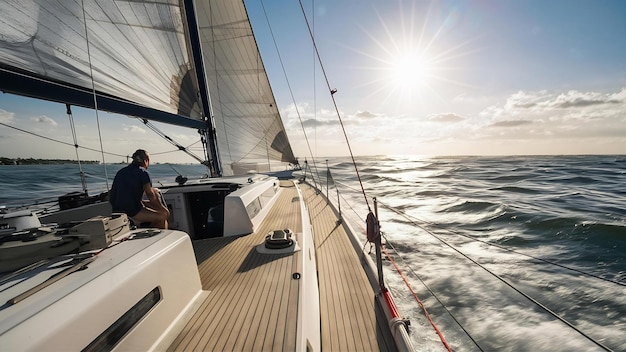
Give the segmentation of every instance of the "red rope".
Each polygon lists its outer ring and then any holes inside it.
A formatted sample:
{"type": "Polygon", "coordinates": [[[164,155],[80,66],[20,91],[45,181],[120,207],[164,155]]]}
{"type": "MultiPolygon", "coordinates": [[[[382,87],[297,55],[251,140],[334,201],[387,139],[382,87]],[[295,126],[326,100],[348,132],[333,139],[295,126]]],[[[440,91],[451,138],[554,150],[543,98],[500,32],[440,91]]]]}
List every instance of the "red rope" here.
{"type": "Polygon", "coordinates": [[[383,287],[382,292],[383,296],[385,300],[393,318],[400,318],[400,314],[396,305],[391,295],[389,290],[383,287]]]}
{"type": "Polygon", "coordinates": [[[452,350],[442,333],[431,318],[424,305],[412,288],[408,281],[404,275],[400,270],[398,266],[391,256],[390,256],[385,247],[381,247],[387,257],[391,262],[402,279],[403,280],[422,309],[426,317],[440,338],[441,341],[449,352],[453,351],[452,350]]]}

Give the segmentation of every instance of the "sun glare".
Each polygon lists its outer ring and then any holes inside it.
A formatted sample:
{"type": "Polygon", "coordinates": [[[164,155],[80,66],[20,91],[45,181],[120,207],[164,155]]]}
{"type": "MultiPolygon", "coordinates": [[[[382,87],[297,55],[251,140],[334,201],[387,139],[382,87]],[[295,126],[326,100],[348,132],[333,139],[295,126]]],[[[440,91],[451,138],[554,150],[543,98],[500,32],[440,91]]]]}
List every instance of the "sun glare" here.
{"type": "Polygon", "coordinates": [[[404,55],[400,55],[392,61],[390,66],[391,70],[391,77],[396,87],[404,89],[420,89],[428,86],[432,67],[426,59],[417,55],[411,54],[404,55]]]}
{"type": "Polygon", "coordinates": [[[425,106],[434,101],[444,101],[444,96],[455,87],[465,87],[469,85],[457,79],[462,75],[456,74],[460,69],[463,57],[472,53],[468,48],[471,40],[452,46],[445,36],[457,18],[454,11],[442,19],[436,15],[430,16],[431,8],[421,12],[416,10],[418,3],[412,3],[410,11],[406,11],[401,4],[397,16],[387,17],[394,20],[386,20],[378,13],[379,26],[362,27],[363,32],[369,37],[371,45],[367,51],[355,50],[371,60],[371,66],[365,66],[369,71],[371,79],[363,85],[372,87],[370,96],[375,97],[383,104],[393,105],[397,109],[413,109],[420,106],[425,106]]]}

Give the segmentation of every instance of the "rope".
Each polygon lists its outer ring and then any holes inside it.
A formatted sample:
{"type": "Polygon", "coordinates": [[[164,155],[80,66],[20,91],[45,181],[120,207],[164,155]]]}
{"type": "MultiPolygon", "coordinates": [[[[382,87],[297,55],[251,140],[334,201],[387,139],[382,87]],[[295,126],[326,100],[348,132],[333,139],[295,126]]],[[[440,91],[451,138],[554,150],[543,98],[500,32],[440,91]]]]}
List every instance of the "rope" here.
{"type": "MultiPolygon", "coordinates": [[[[568,270],[597,279],[616,284],[622,286],[626,286],[626,283],[597,275],[592,273],[587,272],[561,264],[557,263],[553,261],[517,251],[495,243],[493,243],[468,235],[452,231],[448,229],[438,226],[434,223],[420,219],[416,217],[407,214],[395,208],[384,203],[379,200],[378,203],[380,204],[385,208],[403,217],[413,225],[421,229],[430,234],[427,229],[417,222],[418,221],[451,234],[461,236],[491,246],[532,259],[568,270]]],[[[335,183],[347,188],[355,192],[358,192],[358,190],[342,182],[335,181],[335,183]]],[[[344,200],[357,216],[358,216],[355,210],[351,207],[349,202],[343,197],[344,200]]]]}
{"type": "Polygon", "coordinates": [[[78,151],[79,147],[78,147],[76,131],[74,123],[73,116],[70,105],[66,103],[66,112],[68,116],[70,124],[71,131],[73,139],[77,162],[78,164],[82,187],[84,192],[88,193],[87,185],[86,181],[80,160],[78,151]]]}
{"type": "MultiPolygon", "coordinates": [[[[104,168],[106,187],[107,191],[110,189],[109,187],[107,167],[103,146],[101,130],[99,120],[99,111],[94,78],[93,67],[90,53],[89,32],[87,24],[86,12],[84,4],[83,0],[81,4],[82,8],[85,32],[85,37],[87,48],[87,54],[89,65],[90,75],[91,79],[92,93],[98,133],[101,153],[102,161],[104,168]]],[[[70,107],[68,103],[67,108],[68,112],[70,111],[70,107]]],[[[83,172],[81,168],[81,175],[84,179],[83,172]]],[[[77,151],[77,157],[78,155],[78,147],[76,147],[77,151]]],[[[85,182],[85,193],[86,191],[86,180],[85,182]]],[[[76,143],[76,137],[75,140],[76,143]]]]}
{"type": "Polygon", "coordinates": [[[195,159],[200,163],[206,165],[205,160],[204,160],[188,150],[188,148],[183,146],[176,142],[171,138],[164,133],[146,119],[138,118],[141,121],[149,128],[158,135],[176,147],[179,151],[183,151],[188,155],[195,159]]]}
{"type": "MultiPolygon", "coordinates": [[[[611,349],[586,334],[568,321],[561,317],[556,313],[516,287],[468,256],[416,222],[410,216],[387,205],[381,203],[388,209],[404,217],[412,224],[418,227],[467,259],[530,301],[575,331],[606,351],[612,351],[611,349]]],[[[486,244],[491,245],[553,265],[607,281],[623,285],[623,283],[608,279],[572,268],[566,266],[512,250],[508,249],[504,247],[477,239],[471,236],[462,235],[448,230],[448,232],[470,238],[486,244]]],[[[460,327],[464,330],[467,335],[476,345],[480,349],[482,349],[469,333],[460,323],[434,293],[413,270],[410,266],[406,265],[409,269],[425,286],[441,304],[460,327]]],[[[401,275],[402,279],[405,280],[405,278],[400,271],[393,260],[385,250],[388,259],[393,262],[397,272],[401,275]]],[[[394,247],[394,250],[403,261],[404,260],[394,247]]],[[[359,223],[359,227],[363,230],[362,226],[359,223]]],[[[386,239],[388,244],[391,243],[386,239]]],[[[435,224],[425,222],[432,225],[435,224]]],[[[339,184],[346,185],[338,182],[339,184]]]]}
{"type": "Polygon", "coordinates": [[[584,271],[551,261],[550,260],[538,257],[511,249],[501,245],[483,240],[472,236],[456,232],[440,227],[433,223],[416,218],[379,201],[385,208],[403,217],[413,225],[425,231],[430,234],[430,232],[416,221],[421,221],[421,222],[437,228],[451,234],[461,236],[491,246],[513,253],[545,263],[549,264],[587,276],[622,286],[626,286],[626,283],[615,280],[584,271]]]}
{"type": "Polygon", "coordinates": [[[109,155],[121,157],[126,157],[126,155],[117,154],[108,152],[105,152],[101,150],[91,148],[62,141],[58,140],[45,136],[29,131],[13,126],[0,122],[0,125],[28,134],[44,139],[57,143],[66,145],[68,146],[82,148],[82,149],[97,152],[101,152],[109,155]]]}
{"type": "MultiPolygon", "coordinates": [[[[430,289],[430,288],[414,270],[408,265],[406,265],[410,271],[424,286],[439,303],[448,314],[465,333],[476,346],[479,350],[483,351],[482,347],[478,343],[469,332],[464,327],[461,323],[440,299],[436,293],[430,289]]],[[[431,323],[431,325],[434,324],[430,318],[426,309],[408,281],[387,251],[383,245],[383,250],[386,256],[394,265],[397,272],[402,278],[408,288],[409,289],[431,323]]],[[[390,245],[396,254],[404,262],[406,261],[395,248],[384,234],[383,235],[386,241],[386,245],[390,245]]],[[[354,222],[364,234],[366,230],[360,222],[354,222]]],[[[369,242],[366,242],[361,250],[364,255],[365,253],[365,248],[369,242]]],[[[348,203],[349,208],[352,209],[356,216],[358,217],[358,213],[354,210],[350,204],[348,203]]],[[[434,325],[435,330],[438,331],[437,325],[434,325]]],[[[442,336],[439,331],[438,334],[441,338],[442,336]]],[[[370,251],[371,253],[371,246],[370,251]]]]}
{"type": "Polygon", "coordinates": [[[532,297],[516,287],[497,274],[487,268],[478,262],[448,243],[427,229],[422,228],[422,229],[448,247],[476,265],[510,288],[530,301],[572,329],[598,346],[607,351],[612,351],[611,349],[586,334],[564,318],[559,315],[532,297]]]}
{"type": "Polygon", "coordinates": [[[351,145],[348,138],[343,121],[336,102],[334,95],[337,91],[336,89],[332,89],[329,82],[328,77],[321,59],[316,43],[312,30],[307,17],[301,0],[298,0],[309,32],[314,49],[316,55],[326,83],[329,92],[335,109],[336,114],[342,130],[357,177],[360,185],[362,194],[369,211],[371,212],[371,208],[367,197],[365,191],[361,177],[355,160],[351,145]]]}
{"type": "Polygon", "coordinates": [[[404,275],[394,260],[389,254],[383,245],[382,249],[386,256],[394,266],[396,270],[403,280],[415,299],[421,307],[424,314],[435,331],[439,337],[441,341],[448,351],[453,351],[440,330],[432,319],[428,312],[423,303],[417,295],[404,275]]]}
{"type": "Polygon", "coordinates": [[[308,137],[304,125],[298,106],[296,102],[290,82],[276,41],[263,1],[261,1],[261,5],[267,22],[269,31],[281,66],[292,101],[301,126],[306,143],[309,154],[313,163],[316,173],[319,178],[319,173],[308,137]]]}

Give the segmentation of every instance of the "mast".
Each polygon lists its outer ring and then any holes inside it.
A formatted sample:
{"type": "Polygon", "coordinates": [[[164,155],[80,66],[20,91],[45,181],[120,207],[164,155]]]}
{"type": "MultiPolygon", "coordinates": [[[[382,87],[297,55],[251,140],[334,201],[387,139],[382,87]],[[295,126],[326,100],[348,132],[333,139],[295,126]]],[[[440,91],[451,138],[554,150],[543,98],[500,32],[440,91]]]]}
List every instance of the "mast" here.
{"type": "Polygon", "coordinates": [[[196,77],[198,81],[199,93],[202,105],[202,112],[205,117],[206,126],[204,132],[203,142],[207,145],[207,159],[210,163],[209,167],[213,177],[218,177],[222,176],[222,166],[217,147],[217,140],[213,117],[210,104],[208,87],[206,79],[205,70],[201,46],[194,3],[194,0],[184,0],[184,7],[190,44],[190,48],[196,70],[196,77]]]}

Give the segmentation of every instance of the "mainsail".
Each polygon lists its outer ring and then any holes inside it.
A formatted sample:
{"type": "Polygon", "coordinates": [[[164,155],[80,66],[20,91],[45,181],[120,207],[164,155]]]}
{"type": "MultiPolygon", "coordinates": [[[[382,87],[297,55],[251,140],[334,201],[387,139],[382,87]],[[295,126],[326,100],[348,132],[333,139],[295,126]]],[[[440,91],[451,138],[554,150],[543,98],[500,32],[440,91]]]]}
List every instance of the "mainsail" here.
{"type": "Polygon", "coordinates": [[[94,108],[94,91],[98,97],[97,105],[99,109],[190,127],[205,128],[198,100],[194,66],[190,58],[184,27],[183,12],[178,1],[106,1],[81,0],[55,1],[12,0],[0,2],[0,48],[1,90],[17,94],[94,108]]]}
{"type": "Polygon", "coordinates": [[[229,0],[209,1],[157,0],[132,1],[84,0],[49,1],[43,0],[9,0],[0,2],[0,91],[103,110],[203,130],[211,130],[214,124],[224,174],[233,174],[232,163],[271,163],[271,161],[295,162],[256,44],[243,2],[229,0]],[[209,99],[200,95],[207,88],[201,85],[208,86],[215,122],[207,120],[209,99]],[[194,32],[200,34],[199,47],[191,47],[190,36],[194,32]],[[188,19],[196,20],[199,28],[188,28],[188,19]],[[203,62],[195,62],[193,58],[202,58],[203,62]]]}

